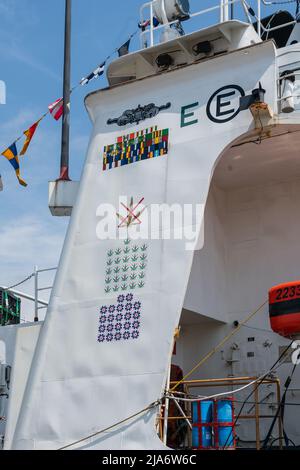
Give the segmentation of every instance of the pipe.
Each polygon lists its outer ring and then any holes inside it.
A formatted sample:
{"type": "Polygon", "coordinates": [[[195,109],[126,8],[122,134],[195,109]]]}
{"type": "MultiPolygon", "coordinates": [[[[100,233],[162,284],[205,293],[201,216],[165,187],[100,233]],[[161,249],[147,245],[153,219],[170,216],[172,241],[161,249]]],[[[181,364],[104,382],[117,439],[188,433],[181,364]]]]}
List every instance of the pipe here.
{"type": "MultiPolygon", "coordinates": [[[[4,286],[0,286],[0,290],[2,289],[15,295],[22,298],[27,299],[25,300],[35,301],[35,297],[13,289],[6,289],[8,288],[4,286]]],[[[45,302],[47,301],[41,299],[37,299],[38,304],[40,304],[46,307],[48,306],[48,302],[45,302]]]]}
{"type": "Polygon", "coordinates": [[[61,163],[59,180],[69,181],[69,145],[70,123],[70,102],[71,70],[71,14],[72,0],[66,0],[65,13],[65,32],[64,55],[64,68],[63,101],[63,118],[62,127],[61,150],[61,163]]]}

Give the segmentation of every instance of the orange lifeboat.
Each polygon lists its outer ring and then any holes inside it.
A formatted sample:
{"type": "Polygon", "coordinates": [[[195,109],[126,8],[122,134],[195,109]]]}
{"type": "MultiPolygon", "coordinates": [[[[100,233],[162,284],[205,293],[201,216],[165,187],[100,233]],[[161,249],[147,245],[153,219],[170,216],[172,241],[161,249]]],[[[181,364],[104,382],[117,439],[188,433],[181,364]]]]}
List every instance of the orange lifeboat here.
{"type": "Polygon", "coordinates": [[[284,337],[293,338],[300,335],[300,281],[295,281],[286,283],[285,283],[272,287],[269,292],[269,311],[271,326],[272,330],[284,337]]]}

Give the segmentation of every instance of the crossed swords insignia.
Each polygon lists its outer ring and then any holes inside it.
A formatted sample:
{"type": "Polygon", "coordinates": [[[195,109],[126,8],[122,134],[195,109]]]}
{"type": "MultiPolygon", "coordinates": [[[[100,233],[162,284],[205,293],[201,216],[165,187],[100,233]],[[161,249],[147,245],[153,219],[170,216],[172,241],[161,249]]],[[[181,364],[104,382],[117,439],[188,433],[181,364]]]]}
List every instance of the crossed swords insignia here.
{"type": "Polygon", "coordinates": [[[144,196],[139,202],[135,204],[133,200],[133,197],[131,197],[129,207],[128,207],[123,203],[121,201],[121,206],[126,210],[127,214],[126,216],[123,216],[118,213],[117,212],[117,217],[119,221],[118,229],[119,228],[124,227],[128,227],[132,225],[139,225],[143,222],[140,219],[140,217],[146,208],[147,207],[140,207],[144,201],[144,196]]]}

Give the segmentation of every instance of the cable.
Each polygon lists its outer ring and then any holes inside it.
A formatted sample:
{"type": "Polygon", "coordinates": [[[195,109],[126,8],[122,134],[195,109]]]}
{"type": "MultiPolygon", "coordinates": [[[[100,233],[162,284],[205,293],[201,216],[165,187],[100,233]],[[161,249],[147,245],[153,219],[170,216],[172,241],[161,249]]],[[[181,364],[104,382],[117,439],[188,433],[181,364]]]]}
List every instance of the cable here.
{"type": "MultiPolygon", "coordinates": [[[[245,385],[237,389],[231,391],[223,392],[216,394],[208,396],[206,396],[198,398],[194,398],[190,399],[190,398],[177,397],[176,396],[176,400],[180,401],[189,402],[200,402],[206,400],[215,398],[228,395],[232,395],[241,391],[247,388],[263,378],[265,378],[267,374],[263,374],[265,375],[259,377],[245,385]]],[[[167,393],[166,397],[170,399],[175,399],[174,395],[168,395],[167,393]]],[[[270,370],[266,373],[269,374],[270,370]]]]}
{"type": "Polygon", "coordinates": [[[147,407],[136,413],[112,425],[108,427],[103,429],[83,438],[73,442],[58,449],[56,450],[64,450],[75,445],[85,441],[96,436],[108,431],[144,413],[149,410],[158,406],[161,404],[161,400],[157,400],[151,404],[147,407]]]}
{"type": "Polygon", "coordinates": [[[170,395],[166,394],[167,398],[171,398],[175,399],[179,401],[192,402],[200,402],[206,400],[228,395],[232,395],[241,391],[245,389],[259,381],[263,380],[269,375],[272,370],[273,372],[276,372],[280,366],[284,364],[286,362],[282,362],[276,369],[275,371],[274,370],[274,368],[269,369],[269,370],[259,377],[237,389],[208,396],[199,396],[196,398],[185,398],[176,396],[176,399],[172,394],[170,395]]]}
{"type": "MultiPolygon", "coordinates": [[[[260,403],[259,402],[260,406],[264,406],[273,407],[278,406],[278,403],[274,402],[262,402],[264,403],[260,403]]],[[[285,403],[285,406],[300,406],[300,403],[285,403]]],[[[255,402],[248,401],[247,404],[250,405],[254,405],[257,403],[255,402]]],[[[235,400],[235,403],[243,403],[243,401],[241,400],[235,400]]]]}
{"type": "MultiPolygon", "coordinates": [[[[238,420],[245,406],[249,399],[256,391],[263,381],[263,379],[261,379],[261,380],[257,385],[246,398],[243,403],[240,409],[238,414],[235,419],[233,426],[233,428],[235,427],[238,420]]],[[[291,342],[287,347],[281,354],[279,357],[270,369],[270,371],[269,372],[273,370],[280,361],[285,355],[286,353],[293,343],[293,341],[291,341],[291,342]]],[[[229,435],[223,447],[223,451],[225,449],[229,439],[229,435]]],[[[281,363],[284,364],[284,362],[281,363]]],[[[266,376],[268,375],[267,373],[266,376]]]]}
{"type": "MultiPolygon", "coordinates": [[[[280,437],[276,438],[275,438],[271,441],[270,446],[271,447],[273,446],[274,442],[275,442],[281,439],[280,437]]],[[[292,443],[293,447],[296,447],[295,443],[289,438],[288,437],[288,441],[292,443]]]]}
{"type": "Polygon", "coordinates": [[[274,417],[269,430],[263,444],[262,449],[266,448],[276,422],[280,414],[280,416],[281,421],[283,428],[283,435],[285,442],[286,446],[288,447],[289,438],[288,437],[284,429],[284,411],[286,396],[289,386],[292,380],[292,378],[296,369],[297,363],[293,365],[291,374],[288,377],[284,385],[285,389],[281,400],[276,413],[274,417]]]}
{"type": "Polygon", "coordinates": [[[220,342],[201,359],[183,378],[174,385],[170,391],[172,392],[184,381],[195,371],[202,365],[219,350],[220,347],[222,346],[233,336],[251,319],[267,304],[268,300],[267,300],[262,304],[254,311],[249,315],[231,332],[223,338],[224,339],[220,342]]]}

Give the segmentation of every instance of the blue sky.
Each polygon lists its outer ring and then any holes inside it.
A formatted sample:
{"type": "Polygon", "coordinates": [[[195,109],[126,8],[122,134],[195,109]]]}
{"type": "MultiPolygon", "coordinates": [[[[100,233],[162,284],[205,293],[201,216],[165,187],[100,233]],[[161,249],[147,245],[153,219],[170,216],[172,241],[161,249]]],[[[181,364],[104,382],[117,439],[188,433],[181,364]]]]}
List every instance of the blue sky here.
{"type": "MultiPolygon", "coordinates": [[[[7,104],[0,107],[0,145],[2,151],[47,110],[47,105],[62,95],[64,0],[0,0],[0,15],[1,19],[0,36],[0,79],[5,81],[7,86],[7,104]]],[[[25,158],[21,162],[21,174],[28,184],[27,188],[20,187],[12,169],[3,156],[0,162],[0,170],[5,190],[0,194],[1,208],[0,243],[0,285],[10,285],[31,273],[35,263],[43,268],[57,265],[68,222],[67,218],[55,218],[50,215],[48,207],[48,181],[58,178],[60,151],[61,124],[48,117],[41,124],[25,158]]],[[[119,46],[137,27],[139,7],[143,3],[139,0],[105,2],[101,0],[73,0],[72,69],[73,84],[96,67],[110,51],[119,46]]],[[[83,104],[84,96],[94,89],[105,86],[106,82],[104,77],[87,86],[79,88],[72,96],[71,139],[71,177],[75,180],[79,179],[91,130],[91,126],[83,104]]],[[[32,292],[33,283],[29,282],[18,289],[28,292],[32,292]]],[[[50,280],[45,275],[45,284],[50,280]]]]}
{"type": "MultiPolygon", "coordinates": [[[[7,104],[0,107],[0,140],[1,152],[46,111],[49,103],[62,96],[63,38],[65,0],[0,0],[0,15],[1,19],[0,34],[0,79],[5,81],[7,86],[7,104]]],[[[60,153],[61,124],[48,117],[41,124],[26,156],[21,161],[21,174],[28,184],[27,189],[19,186],[12,169],[3,156],[0,160],[0,171],[3,179],[4,191],[0,193],[1,214],[0,235],[0,285],[11,285],[31,273],[35,264],[43,268],[57,265],[68,222],[67,218],[52,218],[48,208],[48,181],[58,178],[60,153]]],[[[76,84],[82,77],[94,69],[111,51],[120,46],[137,27],[142,0],[73,0],[72,65],[72,83],[76,84]]],[[[85,87],[81,87],[73,93],[71,105],[71,137],[70,174],[73,180],[79,179],[91,130],[91,126],[83,104],[84,97],[88,92],[106,85],[106,78],[101,78],[85,87]]],[[[190,0],[194,10],[217,4],[217,0],[190,0]]],[[[202,28],[208,21],[215,22],[216,14],[202,19],[202,28]]],[[[21,287],[25,292],[32,292],[32,282],[21,287]]],[[[131,50],[138,48],[138,37],[132,43],[131,50]]],[[[196,26],[184,23],[187,33],[196,26]]],[[[30,309],[26,303],[27,318],[31,318],[30,309]]],[[[46,284],[51,280],[45,278],[46,284]]]]}

